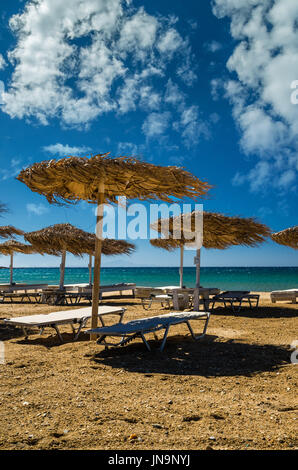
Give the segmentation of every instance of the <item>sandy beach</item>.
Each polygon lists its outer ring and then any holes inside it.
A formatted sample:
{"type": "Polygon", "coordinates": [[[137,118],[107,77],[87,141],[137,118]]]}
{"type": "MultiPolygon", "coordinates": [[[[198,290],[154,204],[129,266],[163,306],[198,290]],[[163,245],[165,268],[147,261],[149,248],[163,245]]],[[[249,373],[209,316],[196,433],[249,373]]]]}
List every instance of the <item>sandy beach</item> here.
{"type": "MultiPolygon", "coordinates": [[[[211,318],[206,336],[201,342],[193,342],[185,326],[173,327],[164,352],[148,352],[141,341],[135,340],[123,348],[105,351],[103,347],[90,342],[88,335],[82,335],[77,342],[71,342],[70,326],[61,328],[66,343],[60,344],[53,330],[45,330],[42,336],[34,334],[26,340],[14,330],[1,327],[0,338],[5,344],[5,364],[0,365],[1,383],[0,449],[249,449],[295,449],[297,445],[297,366],[290,361],[290,345],[297,337],[297,321],[298,305],[286,303],[271,304],[268,293],[262,293],[258,310],[243,309],[239,314],[233,314],[227,309],[217,308],[211,318]]],[[[0,305],[0,318],[62,310],[71,308],[37,305],[0,305]]],[[[124,321],[164,312],[156,307],[145,312],[137,299],[121,299],[103,302],[109,305],[121,304],[127,308],[124,321]]],[[[152,335],[152,345],[157,346],[152,335]]]]}

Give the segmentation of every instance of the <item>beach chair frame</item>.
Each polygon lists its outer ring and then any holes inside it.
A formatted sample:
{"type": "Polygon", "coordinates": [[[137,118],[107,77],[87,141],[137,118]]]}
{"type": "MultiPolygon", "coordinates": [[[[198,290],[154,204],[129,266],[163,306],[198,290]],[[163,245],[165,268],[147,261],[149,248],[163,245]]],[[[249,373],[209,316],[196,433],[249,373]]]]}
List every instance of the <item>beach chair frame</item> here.
{"type": "Polygon", "coordinates": [[[234,313],[239,313],[244,303],[247,303],[251,309],[258,307],[260,295],[258,294],[250,294],[250,291],[226,291],[216,295],[209,302],[212,312],[216,303],[223,303],[225,308],[230,306],[234,313]]]}
{"type": "MultiPolygon", "coordinates": [[[[91,317],[91,311],[81,316],[79,314],[81,309],[74,311],[73,317],[69,317],[70,311],[59,312],[55,312],[43,315],[35,315],[36,319],[34,323],[34,314],[25,318],[32,318],[32,322],[25,321],[20,317],[13,319],[4,319],[3,322],[8,325],[19,326],[22,330],[26,340],[29,336],[29,330],[32,328],[38,328],[40,336],[46,328],[50,328],[54,329],[61,343],[63,343],[63,338],[59,329],[60,325],[70,324],[73,334],[74,342],[78,339],[82,329],[86,326],[87,322],[91,317]],[[54,314],[57,318],[57,314],[61,314],[61,318],[52,319],[54,314]],[[68,318],[63,319],[63,312],[68,318]],[[44,317],[39,322],[37,317],[44,317]],[[75,312],[79,312],[76,316],[75,312]],[[77,329],[74,325],[78,325],[77,329]]],[[[121,323],[126,309],[122,307],[117,308],[103,307],[107,310],[98,313],[98,317],[101,323],[102,327],[106,326],[104,322],[104,317],[108,315],[119,315],[119,323],[121,323]]]]}
{"type": "Polygon", "coordinates": [[[8,300],[7,304],[8,303],[40,303],[41,301],[41,294],[36,292],[25,292],[21,293],[7,292],[1,292],[0,295],[0,303],[5,304],[6,302],[4,301],[8,300]],[[16,299],[19,299],[19,301],[15,302],[16,299]]]}
{"type": "Polygon", "coordinates": [[[97,334],[100,336],[97,341],[97,344],[103,344],[105,348],[123,346],[130,342],[137,337],[141,338],[148,351],[152,350],[145,336],[147,334],[151,333],[155,334],[156,332],[165,329],[159,350],[163,352],[169,332],[171,326],[182,324],[186,324],[192,337],[196,341],[202,339],[206,333],[210,317],[210,312],[172,312],[166,315],[159,316],[138,320],[138,326],[136,326],[135,331],[122,332],[126,328],[131,329],[130,326],[137,322],[133,321],[121,325],[122,331],[117,332],[118,325],[105,328],[99,328],[86,331],[85,334],[97,334]],[[202,333],[198,334],[195,334],[190,323],[191,320],[205,320],[202,333]],[[120,341],[116,343],[109,342],[105,339],[109,336],[112,337],[121,337],[120,341]],[[161,323],[157,323],[156,325],[146,327],[146,323],[156,319],[160,320],[161,323]]]}
{"type": "Polygon", "coordinates": [[[271,303],[275,303],[279,301],[291,301],[292,305],[297,303],[298,295],[298,289],[289,289],[287,290],[273,291],[270,293],[271,303]]]}

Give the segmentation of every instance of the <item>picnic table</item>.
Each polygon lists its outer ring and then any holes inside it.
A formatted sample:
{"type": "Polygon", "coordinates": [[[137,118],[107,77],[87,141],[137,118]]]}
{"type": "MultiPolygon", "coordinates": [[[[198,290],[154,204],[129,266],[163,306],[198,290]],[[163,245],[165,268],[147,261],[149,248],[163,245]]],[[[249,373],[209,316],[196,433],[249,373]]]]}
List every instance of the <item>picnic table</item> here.
{"type": "MultiPolygon", "coordinates": [[[[180,310],[179,306],[181,303],[179,300],[179,295],[184,295],[185,302],[182,301],[182,305],[187,301],[185,296],[188,296],[188,299],[193,297],[195,288],[181,288],[178,286],[163,286],[158,288],[164,290],[164,292],[173,296],[173,306],[175,310],[180,310]]],[[[213,287],[200,287],[199,292],[205,310],[208,311],[211,300],[210,296],[215,295],[220,293],[220,289],[213,287]]]]}

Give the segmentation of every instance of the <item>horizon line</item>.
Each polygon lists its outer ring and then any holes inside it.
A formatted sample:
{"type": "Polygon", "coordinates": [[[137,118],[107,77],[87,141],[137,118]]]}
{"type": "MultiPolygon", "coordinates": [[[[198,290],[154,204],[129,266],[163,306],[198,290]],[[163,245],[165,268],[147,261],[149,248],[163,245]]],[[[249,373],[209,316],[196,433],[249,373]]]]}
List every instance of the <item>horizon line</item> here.
{"type": "MultiPolygon", "coordinates": [[[[238,265],[229,265],[225,266],[201,266],[201,268],[234,268],[232,267],[241,268],[298,268],[298,266],[283,266],[285,265],[280,266],[276,265],[277,266],[266,265],[262,266],[238,265]]],[[[121,268],[129,268],[133,269],[138,268],[179,268],[179,266],[162,266],[158,265],[148,266],[143,266],[139,265],[133,266],[123,266],[101,266],[101,268],[108,268],[112,269],[121,268]]],[[[41,267],[33,266],[14,266],[13,269],[60,269],[59,266],[39,266],[41,267]]],[[[88,266],[66,266],[65,269],[89,269],[88,266]]],[[[196,268],[195,264],[190,266],[184,266],[184,268],[196,268]]],[[[10,266],[1,266],[0,269],[10,269],[10,266]]],[[[94,267],[91,268],[94,269],[94,267]]]]}

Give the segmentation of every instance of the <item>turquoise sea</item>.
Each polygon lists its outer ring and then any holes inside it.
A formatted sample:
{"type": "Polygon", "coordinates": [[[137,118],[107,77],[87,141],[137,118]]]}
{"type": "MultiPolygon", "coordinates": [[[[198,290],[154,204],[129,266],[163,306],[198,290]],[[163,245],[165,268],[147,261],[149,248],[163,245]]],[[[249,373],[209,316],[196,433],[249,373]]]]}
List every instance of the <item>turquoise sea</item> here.
{"type": "MultiPolygon", "coordinates": [[[[217,287],[223,290],[231,289],[236,290],[267,291],[282,289],[298,288],[298,267],[203,267],[201,270],[201,285],[207,287],[217,287]]],[[[137,267],[104,267],[101,271],[101,284],[108,284],[126,282],[133,282],[140,286],[154,286],[175,285],[179,284],[179,270],[175,267],[147,267],[143,268],[137,267]]],[[[59,283],[59,268],[46,268],[14,268],[14,282],[39,283],[55,284],[59,283]]],[[[87,268],[66,268],[65,275],[65,284],[89,282],[89,274],[87,268]]],[[[189,287],[193,287],[195,282],[195,267],[186,267],[184,270],[184,284],[189,287]]],[[[9,282],[9,269],[0,269],[0,284],[9,282]]]]}

